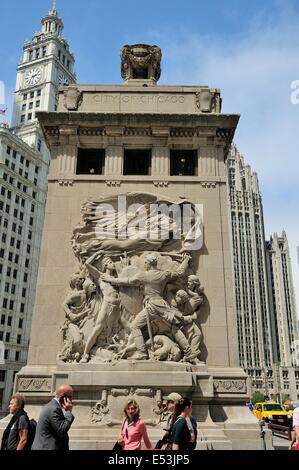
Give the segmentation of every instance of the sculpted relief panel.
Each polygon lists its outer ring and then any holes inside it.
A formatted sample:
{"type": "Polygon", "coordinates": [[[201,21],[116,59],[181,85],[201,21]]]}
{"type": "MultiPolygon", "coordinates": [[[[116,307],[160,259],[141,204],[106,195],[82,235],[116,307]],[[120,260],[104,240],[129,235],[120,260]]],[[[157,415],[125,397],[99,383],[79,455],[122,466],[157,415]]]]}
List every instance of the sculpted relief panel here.
{"type": "Polygon", "coordinates": [[[65,320],[61,330],[63,344],[57,360],[65,362],[113,362],[123,360],[185,361],[196,364],[200,362],[202,335],[199,323],[201,306],[204,301],[203,289],[199,277],[192,269],[192,255],[200,250],[202,243],[202,219],[199,207],[185,200],[175,203],[150,194],[131,193],[96,201],[89,201],[82,206],[83,221],[75,227],[71,241],[73,250],[78,262],[78,270],[70,280],[71,292],[67,295],[63,305],[65,320]]]}

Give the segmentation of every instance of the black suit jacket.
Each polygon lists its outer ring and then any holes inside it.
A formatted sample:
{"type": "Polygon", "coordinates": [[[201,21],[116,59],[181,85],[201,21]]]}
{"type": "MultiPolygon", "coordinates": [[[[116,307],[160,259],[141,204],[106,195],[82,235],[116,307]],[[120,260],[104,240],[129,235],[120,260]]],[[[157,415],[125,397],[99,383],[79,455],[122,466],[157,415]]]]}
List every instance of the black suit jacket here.
{"type": "Polygon", "coordinates": [[[74,417],[71,412],[67,412],[64,414],[60,404],[54,399],[43,407],[37,424],[35,437],[31,450],[69,450],[69,441],[68,432],[74,419],[74,417]]]}

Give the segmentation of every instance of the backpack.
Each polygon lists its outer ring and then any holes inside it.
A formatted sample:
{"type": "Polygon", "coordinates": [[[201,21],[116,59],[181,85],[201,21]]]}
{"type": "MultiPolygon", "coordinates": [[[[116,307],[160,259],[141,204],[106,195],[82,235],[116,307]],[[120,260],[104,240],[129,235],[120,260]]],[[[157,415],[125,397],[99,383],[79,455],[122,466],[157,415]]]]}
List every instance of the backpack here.
{"type": "Polygon", "coordinates": [[[27,441],[24,450],[31,450],[32,445],[35,437],[36,431],[37,422],[33,419],[30,419],[29,422],[28,430],[27,441]]]}

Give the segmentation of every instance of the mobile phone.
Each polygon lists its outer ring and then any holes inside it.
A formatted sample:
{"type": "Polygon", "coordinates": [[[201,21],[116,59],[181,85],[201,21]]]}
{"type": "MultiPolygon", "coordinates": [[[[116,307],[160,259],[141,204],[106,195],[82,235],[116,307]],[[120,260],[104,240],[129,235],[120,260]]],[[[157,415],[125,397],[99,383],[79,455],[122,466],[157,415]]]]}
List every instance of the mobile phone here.
{"type": "Polygon", "coordinates": [[[65,400],[70,399],[68,400],[72,401],[71,397],[67,395],[63,395],[60,399],[59,401],[61,405],[61,406],[65,405],[65,400]]]}

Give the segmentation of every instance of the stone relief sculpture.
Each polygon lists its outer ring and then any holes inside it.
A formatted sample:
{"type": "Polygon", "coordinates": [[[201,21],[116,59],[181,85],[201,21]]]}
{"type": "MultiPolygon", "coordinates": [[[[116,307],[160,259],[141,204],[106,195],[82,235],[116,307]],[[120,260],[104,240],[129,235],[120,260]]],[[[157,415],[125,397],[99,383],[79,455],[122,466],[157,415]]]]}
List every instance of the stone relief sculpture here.
{"type": "Polygon", "coordinates": [[[177,202],[162,200],[153,194],[131,193],[125,195],[115,196],[98,201],[89,201],[82,206],[83,221],[75,227],[71,242],[74,253],[79,263],[79,269],[69,282],[73,292],[68,294],[63,304],[65,320],[62,330],[63,345],[58,357],[59,362],[113,362],[123,360],[183,361],[195,364],[200,363],[200,347],[202,340],[202,333],[198,324],[200,308],[204,301],[203,290],[199,278],[192,270],[192,252],[202,247],[202,221],[197,207],[186,200],[177,202]]]}
{"type": "Polygon", "coordinates": [[[134,45],[125,45],[121,50],[121,75],[124,80],[135,79],[149,79],[155,81],[155,82],[159,80],[161,73],[161,62],[162,54],[161,49],[157,46],[153,46],[142,44],[136,44],[134,45]]]}

